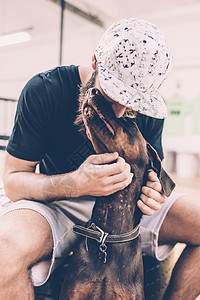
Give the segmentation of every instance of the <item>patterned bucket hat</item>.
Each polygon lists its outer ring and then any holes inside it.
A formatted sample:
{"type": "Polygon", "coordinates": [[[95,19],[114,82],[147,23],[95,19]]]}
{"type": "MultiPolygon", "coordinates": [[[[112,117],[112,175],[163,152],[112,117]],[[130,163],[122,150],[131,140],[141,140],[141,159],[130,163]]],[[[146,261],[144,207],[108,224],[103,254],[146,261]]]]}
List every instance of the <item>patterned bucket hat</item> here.
{"type": "Polygon", "coordinates": [[[127,18],[113,24],[105,31],[95,52],[96,58],[98,62],[98,71],[100,84],[103,90],[108,96],[122,105],[132,109],[142,114],[161,119],[167,118],[167,109],[164,101],[159,91],[160,86],[169,73],[172,60],[172,56],[163,35],[157,27],[151,23],[141,19],[127,18]]]}

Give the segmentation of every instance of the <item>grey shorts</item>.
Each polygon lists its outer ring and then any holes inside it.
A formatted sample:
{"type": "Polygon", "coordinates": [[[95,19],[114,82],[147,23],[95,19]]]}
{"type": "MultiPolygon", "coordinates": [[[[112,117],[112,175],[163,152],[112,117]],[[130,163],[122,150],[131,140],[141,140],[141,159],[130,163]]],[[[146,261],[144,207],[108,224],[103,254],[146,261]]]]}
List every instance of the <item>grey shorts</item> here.
{"type": "MultiPolygon", "coordinates": [[[[9,199],[2,195],[0,202],[2,204],[0,210],[0,217],[12,211],[19,209],[28,209],[36,211],[42,215],[49,223],[52,231],[54,243],[52,258],[48,261],[42,261],[32,267],[32,279],[34,286],[40,286],[46,282],[53,271],[69,254],[73,249],[78,240],[77,236],[71,230],[74,223],[85,224],[90,218],[94,202],[94,197],[82,197],[74,199],[54,201],[46,203],[43,203],[35,201],[22,200],[14,203],[9,202],[9,199]]],[[[158,246],[158,237],[160,228],[167,213],[171,206],[177,199],[181,197],[181,194],[172,193],[160,210],[156,212],[153,216],[142,215],[140,231],[141,237],[143,254],[153,256],[160,260],[165,259],[170,253],[174,246],[175,245],[166,245],[158,246]]]]}

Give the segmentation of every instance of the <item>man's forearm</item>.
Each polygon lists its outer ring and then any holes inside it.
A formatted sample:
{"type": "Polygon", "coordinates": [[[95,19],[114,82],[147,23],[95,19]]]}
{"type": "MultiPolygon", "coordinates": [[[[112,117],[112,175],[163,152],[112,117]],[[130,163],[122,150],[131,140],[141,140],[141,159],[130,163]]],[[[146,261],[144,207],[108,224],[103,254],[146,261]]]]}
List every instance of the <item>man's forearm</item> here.
{"type": "Polygon", "coordinates": [[[99,196],[105,196],[110,195],[118,191],[123,189],[131,183],[133,175],[129,164],[115,152],[116,153],[108,153],[91,155],[82,163],[78,169],[70,173],[50,176],[35,173],[35,168],[38,162],[24,161],[7,155],[7,164],[5,168],[4,179],[4,184],[7,196],[13,201],[17,201],[23,199],[46,201],[56,200],[68,198],[73,198],[87,195],[96,197],[99,196]]]}
{"type": "Polygon", "coordinates": [[[70,197],[76,197],[80,195],[80,191],[77,191],[76,180],[76,176],[75,172],[50,176],[28,172],[17,172],[9,175],[4,182],[6,194],[12,201],[17,201],[23,199],[35,200],[42,201],[48,201],[62,199],[70,197]]]}

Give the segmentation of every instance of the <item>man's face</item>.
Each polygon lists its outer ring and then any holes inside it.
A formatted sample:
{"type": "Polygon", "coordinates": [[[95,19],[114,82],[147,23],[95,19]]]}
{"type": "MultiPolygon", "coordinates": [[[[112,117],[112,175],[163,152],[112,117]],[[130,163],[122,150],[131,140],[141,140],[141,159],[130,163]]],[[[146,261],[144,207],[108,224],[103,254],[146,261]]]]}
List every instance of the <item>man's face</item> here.
{"type": "Polygon", "coordinates": [[[108,96],[105,94],[100,85],[98,77],[98,73],[96,77],[95,86],[93,86],[99,89],[101,93],[107,101],[111,103],[112,109],[114,113],[117,118],[121,118],[124,114],[127,108],[124,106],[113,100],[108,96]]]}
{"type": "Polygon", "coordinates": [[[93,88],[97,88],[101,93],[103,96],[105,100],[109,102],[114,113],[116,117],[116,118],[120,118],[123,116],[130,118],[135,118],[136,114],[133,110],[129,109],[110,98],[109,96],[105,94],[100,85],[97,72],[94,72],[88,82],[80,87],[79,102],[79,110],[74,123],[80,128],[80,131],[85,131],[85,127],[83,123],[83,119],[82,116],[84,107],[88,104],[92,106],[90,102],[91,101],[89,97],[88,96],[88,90],[93,88]]]}
{"type": "MultiPolygon", "coordinates": [[[[82,120],[82,115],[83,107],[84,107],[86,103],[90,104],[89,101],[90,101],[87,96],[87,93],[88,89],[93,88],[98,88],[104,97],[111,105],[112,109],[114,113],[117,118],[121,118],[123,115],[127,115],[129,117],[135,117],[135,114],[134,116],[130,116],[130,112],[131,110],[120,104],[112,99],[107,95],[105,94],[100,85],[97,72],[94,72],[91,77],[89,81],[86,84],[86,85],[81,86],[80,90],[79,99],[79,114],[78,112],[75,122],[76,126],[77,124],[81,129],[85,129],[84,128],[82,120]]],[[[135,113],[132,111],[133,114],[132,115],[135,113]]]]}

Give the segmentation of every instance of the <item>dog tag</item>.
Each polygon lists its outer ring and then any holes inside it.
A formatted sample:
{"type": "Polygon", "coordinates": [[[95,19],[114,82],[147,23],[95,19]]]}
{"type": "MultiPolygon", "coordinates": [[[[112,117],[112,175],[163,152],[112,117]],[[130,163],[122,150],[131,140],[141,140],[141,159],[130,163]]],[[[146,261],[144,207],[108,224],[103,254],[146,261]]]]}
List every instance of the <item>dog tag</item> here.
{"type": "Polygon", "coordinates": [[[107,254],[106,249],[107,251],[107,246],[105,244],[101,244],[99,248],[100,252],[99,250],[99,259],[104,263],[106,263],[107,258],[107,254]]]}

